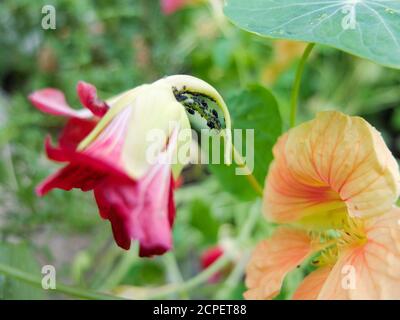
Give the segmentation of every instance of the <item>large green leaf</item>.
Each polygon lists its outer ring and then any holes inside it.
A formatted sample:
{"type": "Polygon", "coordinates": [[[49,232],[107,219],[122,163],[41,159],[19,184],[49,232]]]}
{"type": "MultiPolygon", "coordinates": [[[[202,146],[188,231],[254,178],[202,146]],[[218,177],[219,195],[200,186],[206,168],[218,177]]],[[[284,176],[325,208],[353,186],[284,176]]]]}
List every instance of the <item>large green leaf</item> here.
{"type": "MultiPolygon", "coordinates": [[[[254,129],[254,169],[253,174],[261,186],[263,186],[269,165],[272,159],[272,148],[282,131],[282,122],[277,101],[269,90],[259,85],[250,85],[243,91],[228,99],[228,105],[232,120],[232,125],[233,129],[254,129]]],[[[251,186],[245,176],[235,174],[236,165],[227,166],[223,164],[213,164],[209,166],[210,170],[219,180],[226,190],[244,200],[250,200],[256,198],[257,194],[251,186]]],[[[242,152],[246,157],[246,138],[243,132],[243,141],[242,152]]]]}
{"type": "Polygon", "coordinates": [[[251,32],[272,38],[299,40],[324,44],[373,61],[389,67],[400,68],[400,1],[395,0],[267,0],[228,0],[225,9],[225,14],[236,24],[240,27],[251,32]]]}

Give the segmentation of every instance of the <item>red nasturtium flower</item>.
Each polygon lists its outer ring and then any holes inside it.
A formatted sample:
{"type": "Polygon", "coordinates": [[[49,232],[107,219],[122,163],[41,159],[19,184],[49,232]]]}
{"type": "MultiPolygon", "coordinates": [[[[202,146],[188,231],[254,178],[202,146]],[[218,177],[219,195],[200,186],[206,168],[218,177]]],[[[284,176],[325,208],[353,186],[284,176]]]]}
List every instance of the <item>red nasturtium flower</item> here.
{"type": "Polygon", "coordinates": [[[396,161],[377,130],[361,118],[347,116],[339,112],[321,112],[312,120],[292,129],[279,139],[273,150],[275,159],[270,167],[266,182],[263,206],[264,213],[270,220],[287,225],[279,228],[272,237],[258,244],[247,268],[246,283],[248,290],[245,294],[246,299],[270,299],[278,294],[286,274],[311,257],[315,257],[313,262],[317,269],[305,278],[294,295],[294,299],[400,299],[400,209],[394,206],[400,192],[400,173],[396,161]],[[347,282],[347,275],[353,279],[350,287],[347,282]]]}
{"type": "Polygon", "coordinates": [[[221,257],[223,254],[224,253],[222,248],[218,245],[206,249],[203,253],[202,253],[200,258],[201,260],[201,265],[202,269],[206,269],[207,268],[221,257]]]}
{"type": "MultiPolygon", "coordinates": [[[[222,256],[224,252],[221,246],[217,245],[207,249],[203,252],[202,253],[200,257],[201,268],[204,269],[208,268],[211,265],[215,262],[222,256]]],[[[209,284],[210,283],[216,283],[220,280],[222,275],[221,272],[217,272],[208,279],[209,284]]]]}
{"type": "MultiPolygon", "coordinates": [[[[175,215],[173,191],[183,165],[185,165],[177,155],[180,149],[190,144],[191,137],[177,138],[182,129],[191,129],[185,108],[181,102],[188,100],[194,95],[199,99],[211,98],[222,111],[226,127],[230,129],[230,121],[225,104],[216,90],[204,81],[193,77],[180,75],[168,77],[149,84],[140,86],[105,101],[100,100],[97,96],[95,86],[82,82],[78,83],[77,90],[81,103],[88,109],[76,110],[69,107],[62,92],[50,88],[37,91],[29,96],[30,101],[40,110],[47,113],[68,117],[68,122],[62,133],[57,146],[53,146],[50,137],[46,139],[45,146],[48,157],[52,160],[67,163],[64,167],[43,181],[37,188],[37,193],[42,196],[54,188],[66,190],[78,188],[84,191],[93,190],[101,217],[110,221],[115,240],[120,247],[129,250],[132,240],[137,240],[140,245],[140,256],[160,255],[172,248],[171,230],[175,215]],[[148,136],[152,129],[162,130],[166,137],[150,143],[148,136]],[[147,152],[150,147],[155,153],[155,161],[149,161],[147,152]]],[[[218,118],[209,118],[208,123],[216,126],[220,124],[218,118]]]]}

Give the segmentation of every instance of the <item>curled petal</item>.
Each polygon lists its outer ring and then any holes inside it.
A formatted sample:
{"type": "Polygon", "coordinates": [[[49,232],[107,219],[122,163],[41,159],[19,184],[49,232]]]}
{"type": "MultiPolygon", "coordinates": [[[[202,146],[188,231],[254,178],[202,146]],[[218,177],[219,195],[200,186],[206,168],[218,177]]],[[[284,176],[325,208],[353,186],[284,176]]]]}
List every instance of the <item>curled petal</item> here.
{"type": "Polygon", "coordinates": [[[78,145],[78,150],[82,153],[105,162],[123,172],[125,172],[121,157],[122,147],[125,142],[125,137],[128,130],[130,116],[132,112],[132,108],[125,108],[112,119],[108,124],[84,150],[80,150],[78,145]]]}
{"type": "Polygon", "coordinates": [[[85,191],[91,190],[100,181],[107,175],[115,175],[119,177],[127,177],[123,167],[120,161],[121,146],[123,142],[124,134],[126,130],[129,116],[130,109],[127,109],[117,115],[111,123],[101,132],[97,138],[88,148],[83,151],[75,150],[74,140],[86,134],[89,129],[85,127],[77,128],[77,133],[73,133],[67,128],[63,135],[59,146],[52,147],[50,138],[47,138],[45,144],[47,155],[51,160],[62,162],[68,162],[68,165],[49,177],[37,187],[37,193],[42,196],[54,188],[59,188],[65,190],[69,190],[73,188],[79,188],[85,191]]]}
{"type": "Polygon", "coordinates": [[[173,199],[173,195],[174,183],[172,175],[170,161],[177,142],[177,131],[176,129],[171,137],[166,150],[159,155],[159,159],[141,179],[135,181],[131,179],[117,179],[112,176],[107,177],[102,183],[95,187],[94,191],[96,200],[98,204],[101,216],[111,222],[115,239],[118,245],[125,249],[129,249],[131,240],[138,240],[140,245],[139,250],[140,256],[146,256],[161,255],[172,248],[172,227],[175,215],[175,207],[173,199]]]}
{"type": "Polygon", "coordinates": [[[83,81],[79,81],[77,87],[77,92],[79,97],[82,104],[87,108],[95,115],[100,117],[104,116],[107,111],[108,111],[109,107],[105,101],[100,100],[97,96],[97,92],[96,87],[92,85],[83,81]]]}
{"type": "Polygon", "coordinates": [[[121,180],[111,176],[108,177],[94,189],[95,196],[102,218],[110,220],[115,240],[119,246],[125,249],[130,249],[131,240],[138,240],[140,245],[139,256],[148,256],[159,255],[164,253],[172,248],[172,233],[171,229],[175,215],[175,208],[172,195],[173,187],[173,182],[169,166],[163,167],[155,167],[149,174],[139,181],[135,182],[130,179],[121,180]]]}
{"type": "Polygon", "coordinates": [[[56,187],[67,191],[77,187],[83,191],[94,190],[95,197],[99,208],[100,215],[105,219],[110,220],[116,242],[122,248],[129,249],[132,238],[140,242],[140,256],[149,256],[162,254],[172,248],[172,235],[171,230],[175,214],[175,207],[173,199],[174,182],[172,178],[171,168],[168,163],[156,165],[140,181],[135,181],[106,162],[86,154],[54,148],[49,143],[48,148],[48,155],[57,160],[68,160],[69,164],[48,178],[39,185],[36,190],[39,195],[43,195],[56,187]]]}
{"type": "Polygon", "coordinates": [[[297,221],[311,223],[318,223],[322,222],[331,226],[343,220],[347,214],[353,217],[369,217],[388,212],[399,195],[400,176],[397,163],[378,132],[364,120],[358,117],[350,117],[338,112],[320,112],[315,119],[303,124],[291,130],[279,140],[274,149],[275,160],[271,167],[266,183],[264,202],[264,210],[268,217],[279,222],[292,222],[297,221]]]}
{"type": "Polygon", "coordinates": [[[367,240],[363,245],[355,246],[346,249],[340,256],[331,273],[324,284],[317,299],[331,300],[329,299],[350,299],[354,300],[365,299],[381,300],[382,299],[399,299],[400,293],[400,208],[394,208],[388,213],[372,220],[367,222],[366,230],[367,240]]]}
{"type": "Polygon", "coordinates": [[[53,147],[48,139],[46,145],[48,157],[56,161],[68,162],[67,166],[48,178],[37,187],[37,194],[43,195],[54,188],[69,190],[73,188],[79,188],[83,191],[94,190],[95,197],[102,217],[110,221],[115,239],[118,245],[125,249],[129,249],[132,240],[138,240],[140,244],[140,256],[149,256],[162,254],[172,248],[172,226],[175,214],[175,206],[173,200],[174,183],[171,168],[171,158],[177,143],[177,130],[174,131],[168,142],[166,149],[160,153],[158,161],[151,167],[141,179],[135,180],[127,175],[121,162],[121,146],[131,110],[127,108],[117,114],[114,118],[88,147],[82,151],[69,148],[53,147]]]}
{"type": "MultiPolygon", "coordinates": [[[[164,148],[173,131],[178,127],[180,131],[184,130],[188,130],[190,134],[185,137],[181,135],[176,147],[175,152],[179,149],[179,145],[187,145],[191,140],[190,124],[184,108],[177,102],[170,86],[164,81],[159,81],[141,89],[141,93],[136,98],[134,104],[134,111],[129,118],[129,124],[123,146],[121,159],[125,169],[133,179],[140,179],[149,169],[153,162],[164,148]]],[[[179,162],[180,158],[176,157],[175,165],[178,165],[178,170],[174,170],[174,178],[177,178],[184,164],[179,162]]]]}
{"type": "Polygon", "coordinates": [[[47,178],[36,187],[36,192],[39,196],[43,196],[53,189],[56,188],[64,190],[70,190],[74,188],[78,188],[84,191],[88,191],[93,189],[106,175],[104,172],[96,170],[88,164],[89,165],[84,165],[81,160],[79,162],[68,165],[47,178]]]}
{"type": "Polygon", "coordinates": [[[265,240],[258,244],[254,251],[246,271],[246,285],[248,289],[243,296],[247,299],[270,299],[278,294],[285,276],[289,272],[304,261],[313,252],[313,248],[310,237],[305,232],[298,230],[281,227],[270,239],[265,240]]]}
{"type": "Polygon", "coordinates": [[[32,93],[28,97],[32,104],[41,111],[47,113],[55,115],[70,117],[79,118],[83,119],[93,117],[92,113],[88,110],[84,109],[80,110],[75,110],[70,107],[66,101],[64,94],[60,91],[56,89],[50,88],[39,90],[32,93]]]}
{"type": "Polygon", "coordinates": [[[87,154],[78,152],[74,150],[66,148],[52,146],[49,136],[46,140],[45,144],[47,155],[51,160],[62,162],[69,162],[66,166],[47,178],[36,187],[36,192],[39,196],[43,196],[54,188],[58,188],[64,190],[70,190],[77,187],[83,191],[93,190],[94,186],[101,182],[104,177],[108,175],[114,175],[118,177],[124,178],[126,177],[125,173],[109,161],[105,161],[87,154]]]}

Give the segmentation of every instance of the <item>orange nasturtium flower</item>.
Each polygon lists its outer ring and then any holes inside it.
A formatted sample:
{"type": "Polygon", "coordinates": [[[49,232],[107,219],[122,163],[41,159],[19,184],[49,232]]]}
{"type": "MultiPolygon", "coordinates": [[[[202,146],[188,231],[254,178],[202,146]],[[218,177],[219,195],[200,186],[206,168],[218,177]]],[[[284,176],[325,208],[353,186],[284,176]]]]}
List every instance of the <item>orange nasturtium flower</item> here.
{"type": "Polygon", "coordinates": [[[270,168],[266,181],[263,208],[265,215],[272,221],[286,225],[278,228],[274,235],[258,244],[247,267],[246,283],[248,290],[245,294],[246,299],[270,299],[278,294],[286,274],[311,257],[316,270],[306,277],[295,293],[293,299],[400,299],[400,209],[394,206],[399,194],[400,177],[397,163],[377,130],[361,118],[347,116],[339,112],[320,112],[315,119],[290,130],[280,138],[273,150],[275,159],[270,168]]]}

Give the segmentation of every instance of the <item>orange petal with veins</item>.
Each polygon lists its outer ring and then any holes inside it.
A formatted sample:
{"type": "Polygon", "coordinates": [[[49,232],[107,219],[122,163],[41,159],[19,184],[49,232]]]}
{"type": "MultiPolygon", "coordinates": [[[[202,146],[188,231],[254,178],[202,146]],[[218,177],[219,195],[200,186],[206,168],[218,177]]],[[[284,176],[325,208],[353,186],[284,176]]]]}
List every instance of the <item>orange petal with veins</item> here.
{"type": "Polygon", "coordinates": [[[394,208],[388,213],[372,220],[367,222],[366,230],[367,240],[365,244],[348,249],[341,254],[337,263],[323,286],[317,299],[350,299],[354,300],[365,299],[400,299],[400,208],[394,208]]]}
{"type": "Polygon", "coordinates": [[[309,274],[303,281],[297,289],[293,297],[294,300],[316,300],[319,294],[321,289],[330,273],[332,268],[328,266],[316,270],[309,274]]]}
{"type": "Polygon", "coordinates": [[[246,270],[246,285],[248,289],[244,294],[245,298],[251,300],[271,299],[278,294],[285,276],[289,272],[304,261],[313,251],[310,237],[304,232],[299,230],[286,228],[283,227],[278,229],[270,239],[264,240],[257,245],[254,251],[246,270]]]}
{"type": "Polygon", "coordinates": [[[264,198],[264,211],[269,218],[277,222],[285,223],[292,222],[308,223],[313,226],[334,227],[349,215],[353,217],[370,217],[385,213],[390,210],[399,195],[400,176],[397,162],[385,144],[379,132],[364,120],[358,117],[351,117],[335,111],[319,112],[315,119],[294,128],[280,138],[273,150],[275,159],[270,168],[266,183],[264,198]]]}

